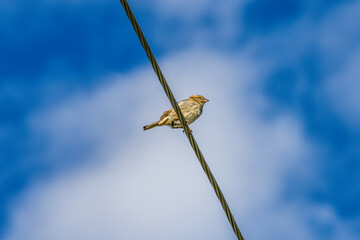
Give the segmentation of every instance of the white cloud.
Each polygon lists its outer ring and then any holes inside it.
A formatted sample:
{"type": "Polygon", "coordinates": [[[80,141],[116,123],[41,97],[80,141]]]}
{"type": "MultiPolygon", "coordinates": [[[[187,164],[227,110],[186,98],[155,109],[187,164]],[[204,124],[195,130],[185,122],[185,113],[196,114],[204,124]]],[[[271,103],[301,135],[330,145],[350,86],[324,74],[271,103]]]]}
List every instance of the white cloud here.
{"type": "Polygon", "coordinates": [[[198,44],[202,46],[208,44],[212,44],[213,46],[228,47],[229,43],[233,41],[241,33],[242,29],[239,23],[242,13],[241,8],[248,0],[241,1],[225,0],[220,3],[213,0],[186,1],[172,0],[168,1],[164,0],[149,1],[137,0],[133,2],[129,2],[130,6],[133,10],[136,18],[140,19],[141,26],[141,13],[145,13],[151,15],[151,20],[155,22],[157,27],[154,28],[152,24],[147,24],[150,22],[144,20],[142,26],[145,33],[149,32],[150,39],[154,46],[171,49],[175,46],[180,47],[198,44]]]}
{"type": "Polygon", "coordinates": [[[330,100],[330,102],[333,107],[346,122],[353,126],[357,126],[360,122],[360,97],[359,93],[360,85],[359,79],[360,73],[359,67],[360,61],[360,48],[355,52],[354,52],[350,58],[346,60],[346,66],[344,67],[324,84],[324,88],[325,92],[330,100]]]}
{"type": "Polygon", "coordinates": [[[339,117],[343,119],[351,126],[358,126],[360,119],[360,98],[358,92],[360,85],[358,79],[360,75],[359,67],[360,61],[360,51],[359,38],[360,30],[356,24],[359,20],[360,2],[351,2],[337,9],[328,16],[322,24],[319,43],[326,55],[327,59],[325,61],[326,65],[329,69],[327,71],[328,75],[326,80],[319,90],[323,96],[327,99],[334,110],[338,113],[339,117]]]}
{"type": "Polygon", "coordinates": [[[176,16],[177,17],[183,16],[182,18],[189,17],[193,19],[203,15],[206,11],[211,5],[213,1],[211,0],[203,0],[195,1],[187,0],[183,1],[175,0],[171,0],[167,1],[161,0],[151,1],[153,2],[139,0],[141,1],[137,1],[139,5],[143,5],[150,6],[159,13],[163,17],[167,17],[167,18],[176,16]]]}
{"type": "MultiPolygon", "coordinates": [[[[144,7],[149,8],[157,12],[161,18],[180,18],[186,21],[186,20],[197,21],[206,14],[210,12],[216,8],[219,12],[223,7],[236,6],[246,1],[237,1],[225,0],[220,4],[213,0],[203,0],[195,1],[187,0],[183,1],[175,0],[156,0],[151,2],[142,0],[136,0],[133,4],[138,7],[144,7]]],[[[233,14],[232,10],[229,14],[233,14]]],[[[132,4],[130,1],[129,3],[131,6],[132,4]]]]}
{"type": "MultiPolygon", "coordinates": [[[[93,147],[91,160],[88,165],[54,176],[48,181],[35,184],[22,196],[12,210],[10,226],[6,240],[80,239],[234,239],[233,233],[212,190],[185,137],[180,131],[163,128],[142,132],[142,126],[158,119],[159,115],[170,106],[152,70],[147,66],[125,75],[111,76],[111,83],[92,92],[79,94],[57,108],[40,114],[30,121],[33,128],[45,136],[49,145],[49,158],[56,156],[83,142],[91,142],[93,147]]],[[[310,161],[315,160],[311,143],[304,136],[300,121],[294,116],[284,113],[268,120],[262,116],[262,111],[270,107],[266,99],[258,93],[262,69],[243,52],[235,53],[231,56],[205,50],[192,50],[176,53],[163,60],[161,66],[178,100],[197,93],[202,94],[211,100],[205,107],[203,116],[192,126],[196,138],[227,199],[241,229],[247,239],[262,239],[269,236],[275,239],[318,239],[317,231],[311,228],[311,220],[330,225],[334,232],[330,239],[346,238],[355,239],[351,224],[340,219],[330,206],[319,206],[306,202],[295,202],[284,200],[282,194],[290,174],[306,178],[312,166],[310,161]]],[[[175,1],[155,1],[159,15],[168,14],[182,18],[190,24],[199,23],[199,17],[212,10],[208,8],[224,8],[216,13],[220,28],[228,26],[227,33],[232,34],[239,25],[228,25],[237,21],[237,5],[212,5],[206,0],[194,3],[175,1]]],[[[288,48],[288,58],[281,55],[282,61],[298,57],[318,29],[304,30],[314,23],[307,19],[301,19],[291,32],[275,34],[265,40],[279,45],[299,43],[297,48],[288,48]]],[[[334,100],[336,108],[348,112],[357,104],[352,72],[356,72],[358,58],[354,58],[354,64],[346,68],[344,81],[334,80],[328,89],[334,100]]],[[[343,40],[329,41],[317,36],[314,40],[326,49],[334,48],[343,40]]],[[[333,32],[322,27],[332,25],[327,22],[318,27],[327,36],[333,36],[333,32]]],[[[274,50],[260,39],[252,45],[274,50]]],[[[213,35],[213,29],[206,29],[213,35]]],[[[227,34],[222,32],[219,37],[227,34]]]]}
{"type": "MultiPolygon", "coordinates": [[[[184,134],[179,130],[172,130],[166,127],[143,132],[141,126],[157,119],[162,112],[170,106],[152,70],[148,66],[125,75],[115,76],[111,84],[90,93],[85,93],[70,99],[62,106],[39,115],[32,120],[35,131],[42,132],[50,139],[54,156],[71,145],[87,139],[95,142],[96,150],[89,165],[56,175],[48,181],[35,184],[28,190],[13,208],[10,227],[5,240],[32,239],[219,239],[234,239],[231,228],[184,134]]],[[[260,69],[247,60],[236,55],[228,56],[204,50],[192,50],[176,54],[162,61],[164,73],[176,96],[184,98],[192,94],[202,94],[210,99],[201,118],[191,126],[197,140],[225,195],[243,233],[248,239],[261,239],[265,236],[276,236],[281,233],[284,239],[315,239],[304,216],[307,211],[297,210],[298,203],[287,202],[283,209],[282,190],[286,183],[286,176],[298,166],[308,166],[313,155],[299,123],[294,117],[284,114],[268,120],[261,117],[261,111],[267,107],[266,102],[257,92],[260,69]]]]}
{"type": "Polygon", "coordinates": [[[319,8],[313,6],[309,1],[302,15],[293,24],[286,28],[276,29],[265,36],[260,34],[253,39],[251,43],[255,50],[261,57],[261,61],[267,65],[270,72],[278,68],[285,67],[290,67],[295,71],[298,78],[296,83],[299,87],[299,94],[305,91],[315,95],[314,100],[320,105],[329,105],[338,115],[342,119],[351,126],[357,127],[360,119],[360,101],[358,91],[360,85],[358,80],[360,73],[359,69],[360,57],[360,28],[358,27],[360,6],[360,1],[350,1],[331,9],[321,16],[314,17],[314,11],[319,8]]]}

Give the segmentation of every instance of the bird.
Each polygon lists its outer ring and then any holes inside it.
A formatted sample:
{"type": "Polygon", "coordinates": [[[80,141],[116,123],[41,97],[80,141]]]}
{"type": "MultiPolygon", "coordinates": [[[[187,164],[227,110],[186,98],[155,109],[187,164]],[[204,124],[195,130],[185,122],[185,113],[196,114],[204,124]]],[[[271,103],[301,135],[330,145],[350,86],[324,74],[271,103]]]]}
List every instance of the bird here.
{"type": "MultiPolygon", "coordinates": [[[[210,101],[204,97],[200,95],[192,95],[187,99],[177,102],[185,118],[187,124],[189,125],[195,121],[202,113],[203,107],[205,103],[210,101]]],[[[154,127],[166,125],[172,128],[182,128],[181,123],[176,113],[173,108],[166,111],[161,115],[160,120],[145,126],[143,128],[144,131],[154,128],[154,127]]],[[[191,128],[189,132],[192,132],[191,128]]]]}

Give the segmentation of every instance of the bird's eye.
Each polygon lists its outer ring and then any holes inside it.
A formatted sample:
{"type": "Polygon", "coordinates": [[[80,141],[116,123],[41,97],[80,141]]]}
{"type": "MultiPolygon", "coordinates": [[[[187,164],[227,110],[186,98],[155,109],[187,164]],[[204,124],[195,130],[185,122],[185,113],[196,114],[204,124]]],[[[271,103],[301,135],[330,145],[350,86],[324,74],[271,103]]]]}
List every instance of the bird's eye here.
{"type": "Polygon", "coordinates": [[[201,97],[197,97],[200,99],[201,99],[201,97]]]}

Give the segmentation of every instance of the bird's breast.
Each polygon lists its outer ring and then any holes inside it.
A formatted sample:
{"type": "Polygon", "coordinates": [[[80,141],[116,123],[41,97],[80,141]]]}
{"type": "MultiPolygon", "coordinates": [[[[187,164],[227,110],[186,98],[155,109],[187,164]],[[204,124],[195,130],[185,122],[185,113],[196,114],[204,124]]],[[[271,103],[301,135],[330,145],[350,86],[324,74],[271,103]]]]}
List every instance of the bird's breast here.
{"type": "Polygon", "coordinates": [[[181,109],[183,113],[185,118],[188,122],[188,124],[190,124],[194,122],[201,114],[202,112],[202,108],[199,104],[195,103],[190,103],[183,109],[181,109]]]}

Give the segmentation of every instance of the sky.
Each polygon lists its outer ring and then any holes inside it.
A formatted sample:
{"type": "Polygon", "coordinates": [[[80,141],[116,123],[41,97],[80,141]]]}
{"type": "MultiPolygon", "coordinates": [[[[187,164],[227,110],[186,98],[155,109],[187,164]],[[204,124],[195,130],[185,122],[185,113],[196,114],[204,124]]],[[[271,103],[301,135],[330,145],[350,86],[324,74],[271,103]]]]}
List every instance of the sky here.
{"type": "MultiPolygon", "coordinates": [[[[0,5],[0,197],[0,240],[151,239],[236,239],[218,200],[182,130],[160,127],[144,132],[142,126],[158,120],[162,112],[171,107],[119,1],[79,0],[1,0],[0,5]]],[[[203,115],[190,127],[222,190],[245,239],[360,239],[360,96],[357,91],[360,87],[360,2],[352,0],[240,0],[200,0],[196,1],[162,0],[133,0],[129,3],[177,100],[185,99],[194,94],[202,94],[211,101],[204,105],[203,115]]]]}

